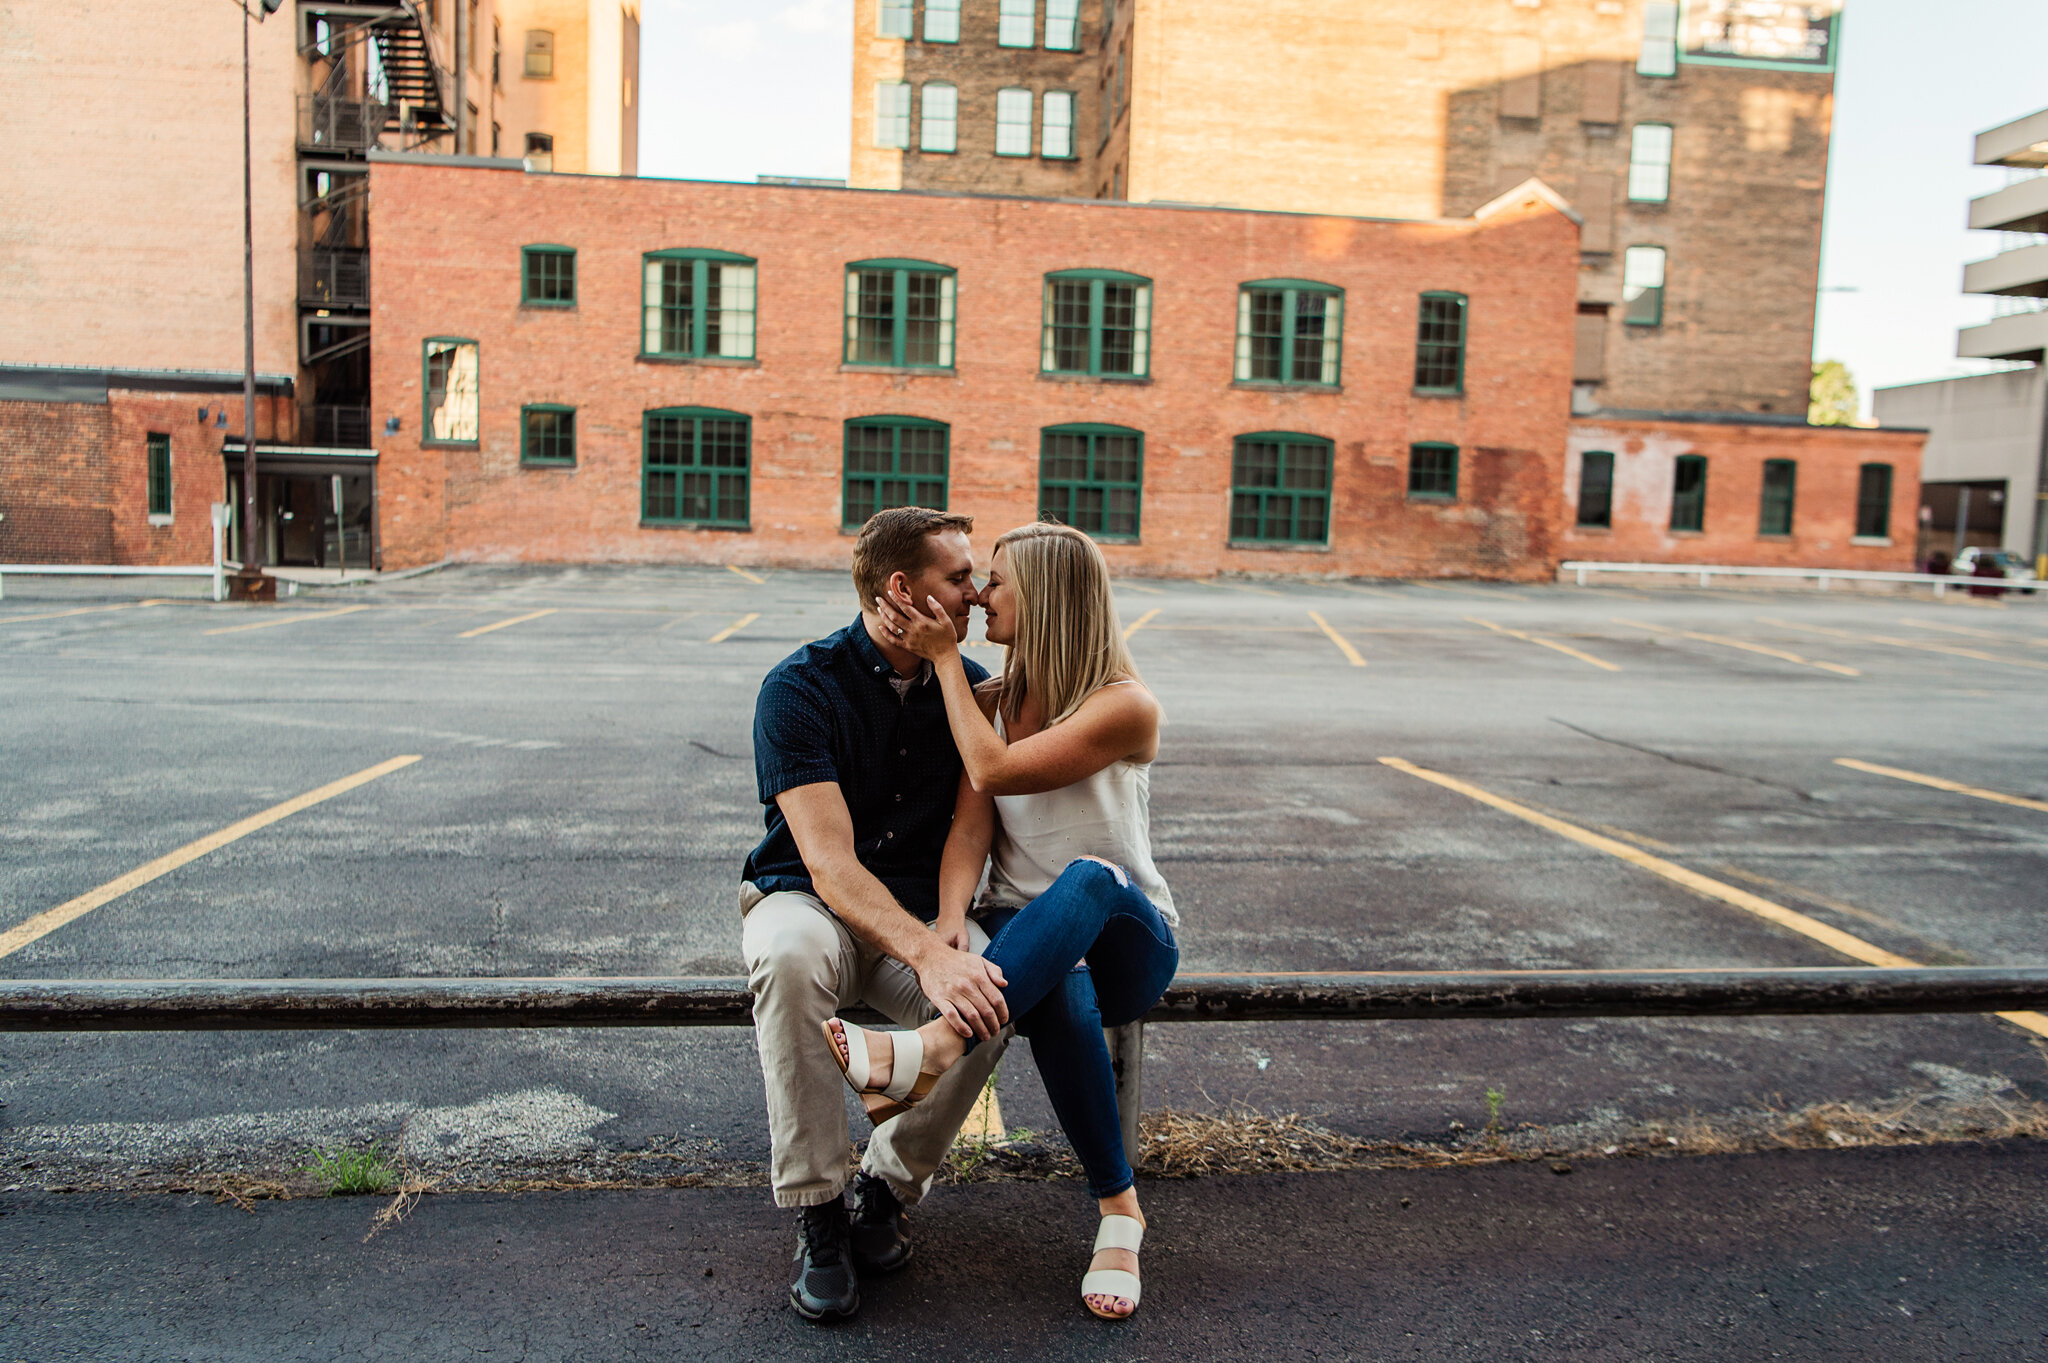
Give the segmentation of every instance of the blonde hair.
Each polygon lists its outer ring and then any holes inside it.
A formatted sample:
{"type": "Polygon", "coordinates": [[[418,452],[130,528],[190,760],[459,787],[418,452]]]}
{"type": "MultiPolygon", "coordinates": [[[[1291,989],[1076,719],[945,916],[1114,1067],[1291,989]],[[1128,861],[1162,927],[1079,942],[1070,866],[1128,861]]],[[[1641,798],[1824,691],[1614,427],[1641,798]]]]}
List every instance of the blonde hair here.
{"type": "Polygon", "coordinates": [[[1026,694],[1038,695],[1048,728],[1072,715],[1097,690],[1115,679],[1140,679],[1122,633],[1106,560],[1095,542],[1078,529],[1055,523],[1038,523],[1015,528],[995,541],[994,552],[1007,551],[1010,580],[1016,595],[1016,628],[1002,674],[999,702],[1006,720],[1015,721],[1026,694]]]}

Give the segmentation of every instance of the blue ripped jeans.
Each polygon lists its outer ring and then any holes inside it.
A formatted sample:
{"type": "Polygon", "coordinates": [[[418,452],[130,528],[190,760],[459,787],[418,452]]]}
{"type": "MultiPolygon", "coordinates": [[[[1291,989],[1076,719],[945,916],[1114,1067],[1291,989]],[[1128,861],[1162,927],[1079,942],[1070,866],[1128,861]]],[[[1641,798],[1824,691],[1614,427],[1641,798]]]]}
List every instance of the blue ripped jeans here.
{"type": "Polygon", "coordinates": [[[1135,1180],[1123,1144],[1114,1073],[1103,1029],[1138,1020],[1157,1002],[1176,972],[1179,951],[1171,928],[1151,901],[1121,873],[1100,862],[1080,858],[1070,864],[1048,890],[1021,909],[994,909],[980,919],[991,940],[984,957],[1000,967],[1008,983],[1003,991],[1018,1032],[1031,1040],[1033,1056],[1052,1105],[1098,1199],[1130,1189],[1135,1180]]]}

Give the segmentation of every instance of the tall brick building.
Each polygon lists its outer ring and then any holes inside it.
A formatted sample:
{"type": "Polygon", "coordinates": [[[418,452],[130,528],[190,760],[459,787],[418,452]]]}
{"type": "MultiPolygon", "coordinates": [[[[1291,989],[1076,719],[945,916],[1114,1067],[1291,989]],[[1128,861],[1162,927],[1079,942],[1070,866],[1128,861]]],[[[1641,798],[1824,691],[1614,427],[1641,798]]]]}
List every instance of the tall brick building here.
{"type": "Polygon", "coordinates": [[[1697,0],[1683,9],[1673,0],[1280,0],[1256,6],[1204,0],[856,0],[851,184],[1207,204],[1410,219],[1458,217],[1533,174],[1562,193],[1584,218],[1575,368],[1578,408],[1803,415],[1806,405],[1838,22],[1834,0],[1697,0]]]}
{"type": "MultiPolygon", "coordinates": [[[[0,295],[0,561],[198,563],[210,552],[210,502],[240,503],[243,367],[242,16],[233,5],[99,7],[15,5],[0,62],[14,152],[0,178],[5,223],[0,295]]],[[[455,157],[529,156],[534,168],[632,174],[636,167],[637,0],[296,0],[252,29],[250,59],[257,434],[263,561],[319,565],[347,547],[361,565],[373,547],[376,449],[369,423],[369,159],[383,147],[455,157]],[[333,475],[344,477],[344,514],[337,519],[329,492],[333,475]]]]}

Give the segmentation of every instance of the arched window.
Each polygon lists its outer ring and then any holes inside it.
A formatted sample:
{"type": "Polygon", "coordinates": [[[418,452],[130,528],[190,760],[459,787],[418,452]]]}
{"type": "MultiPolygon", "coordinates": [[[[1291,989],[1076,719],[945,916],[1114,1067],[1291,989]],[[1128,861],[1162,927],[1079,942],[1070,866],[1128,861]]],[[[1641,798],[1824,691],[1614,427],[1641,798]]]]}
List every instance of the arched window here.
{"type": "Polygon", "coordinates": [[[643,258],[642,355],[651,357],[749,359],[755,358],[756,260],[732,252],[704,249],[676,249],[647,253],[643,258]]]}
{"type": "Polygon", "coordinates": [[[954,361],[954,324],[955,272],[951,267],[917,260],[882,259],[853,262],[847,266],[844,363],[914,368],[952,368],[954,361]]]}
{"type": "Polygon", "coordinates": [[[1240,287],[1235,375],[1237,381],[1332,386],[1340,381],[1343,291],[1333,286],[1304,280],[1274,279],[1245,283],[1240,287]]]}
{"type": "Polygon", "coordinates": [[[1068,270],[1045,276],[1042,352],[1042,372],[1141,379],[1149,375],[1150,280],[1138,275],[1106,270],[1068,270]]]}
{"type": "Polygon", "coordinates": [[[899,416],[876,416],[851,419],[845,423],[842,525],[855,530],[878,511],[901,506],[918,506],[945,511],[948,492],[949,427],[943,423],[922,418],[899,416]]]}
{"type": "Polygon", "coordinates": [[[1039,515],[1082,530],[1099,539],[1136,541],[1140,531],[1143,453],[1143,432],[1125,427],[1097,424],[1067,424],[1042,429],[1039,515]]]}
{"type": "Polygon", "coordinates": [[[704,408],[682,407],[650,410],[643,415],[643,523],[684,524],[742,528],[749,526],[750,420],[742,413],[704,408]]]}
{"type": "Polygon", "coordinates": [[[1290,432],[1261,432],[1238,437],[1233,444],[1229,540],[1246,544],[1295,543],[1320,544],[1328,543],[1333,444],[1326,438],[1290,432]]]}

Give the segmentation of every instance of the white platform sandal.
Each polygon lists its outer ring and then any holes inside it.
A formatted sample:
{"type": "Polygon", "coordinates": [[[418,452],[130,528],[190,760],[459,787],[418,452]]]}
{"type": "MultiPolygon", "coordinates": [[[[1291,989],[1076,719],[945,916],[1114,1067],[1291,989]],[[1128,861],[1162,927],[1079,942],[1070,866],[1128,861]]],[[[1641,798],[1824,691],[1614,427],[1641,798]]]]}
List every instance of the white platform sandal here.
{"type": "Polygon", "coordinates": [[[879,1085],[871,1083],[869,1031],[833,1017],[822,1025],[834,1058],[849,1084],[860,1097],[871,1122],[877,1126],[909,1110],[927,1096],[941,1076],[922,1072],[924,1049],[921,1037],[914,1029],[889,1033],[893,1051],[889,1081],[879,1085]],[[841,1056],[838,1042],[844,1037],[846,1055],[841,1056]]]}
{"type": "MultiPolygon", "coordinates": [[[[1103,1269],[1087,1271],[1082,1281],[1081,1293],[1091,1313],[1104,1320],[1117,1321],[1131,1319],[1141,1299],[1141,1281],[1136,1274],[1120,1269],[1103,1269]],[[1118,1297],[1131,1302],[1134,1311],[1128,1316],[1099,1309],[1086,1299],[1092,1296],[1118,1297]]],[[[1137,1218],[1119,1214],[1102,1216],[1094,1244],[1094,1252],[1110,1249],[1123,1249],[1136,1255],[1141,1248],[1145,1227],[1137,1218]]]]}

